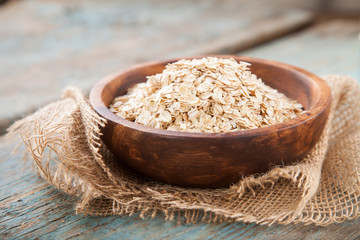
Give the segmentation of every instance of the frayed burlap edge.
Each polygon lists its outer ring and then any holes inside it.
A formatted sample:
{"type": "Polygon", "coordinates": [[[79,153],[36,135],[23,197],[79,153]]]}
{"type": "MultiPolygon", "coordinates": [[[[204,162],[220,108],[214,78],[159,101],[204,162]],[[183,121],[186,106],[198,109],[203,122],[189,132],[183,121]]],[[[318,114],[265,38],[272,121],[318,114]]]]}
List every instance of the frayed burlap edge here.
{"type": "Polygon", "coordinates": [[[360,120],[360,90],[353,78],[341,76],[329,75],[324,77],[332,89],[333,100],[329,118],[320,140],[305,159],[292,166],[279,166],[260,176],[251,176],[243,179],[229,188],[223,189],[192,189],[173,186],[147,180],[123,168],[112,156],[101,141],[100,130],[107,122],[94,112],[87,99],[78,88],[69,88],[65,91],[61,100],[48,105],[33,114],[13,124],[9,129],[8,137],[20,135],[41,176],[51,184],[68,194],[77,196],[79,200],[76,209],[77,213],[96,215],[116,215],[137,213],[142,217],[153,217],[162,212],[167,220],[181,219],[183,216],[189,224],[200,220],[210,222],[226,221],[233,222],[240,221],[266,224],[279,223],[285,224],[302,222],[308,224],[326,225],[357,217],[360,213],[360,120]]]}

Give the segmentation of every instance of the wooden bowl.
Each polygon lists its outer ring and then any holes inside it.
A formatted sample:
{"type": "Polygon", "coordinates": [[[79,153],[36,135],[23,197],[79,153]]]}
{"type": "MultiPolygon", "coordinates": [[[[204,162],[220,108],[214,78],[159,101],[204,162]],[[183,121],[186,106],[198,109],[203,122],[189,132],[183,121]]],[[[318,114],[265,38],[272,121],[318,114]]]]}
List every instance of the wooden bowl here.
{"type": "Polygon", "coordinates": [[[124,119],[112,113],[108,108],[114,97],[125,94],[130,86],[145,81],[147,76],[162,72],[166,64],[180,60],[176,59],[166,61],[146,63],[122,72],[112,74],[99,82],[91,89],[90,100],[94,110],[108,121],[103,130],[103,140],[106,145],[122,164],[142,175],[166,183],[190,187],[207,187],[211,188],[226,187],[238,181],[241,177],[268,171],[274,165],[288,165],[294,163],[306,155],[319,139],[327,120],[331,102],[331,92],[329,86],[320,78],[304,70],[286,64],[248,57],[232,56],[217,56],[224,58],[232,57],[238,61],[245,61],[251,63],[250,70],[263,80],[268,85],[301,103],[306,111],[298,117],[282,123],[262,128],[228,133],[193,133],[162,130],[141,125],[124,119]]]}

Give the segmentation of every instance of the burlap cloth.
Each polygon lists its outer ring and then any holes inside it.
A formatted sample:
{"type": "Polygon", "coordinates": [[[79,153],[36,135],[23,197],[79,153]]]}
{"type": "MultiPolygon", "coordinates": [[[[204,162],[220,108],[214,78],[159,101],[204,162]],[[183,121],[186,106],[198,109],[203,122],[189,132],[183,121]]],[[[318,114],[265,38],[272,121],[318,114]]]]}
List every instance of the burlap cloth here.
{"type": "Polygon", "coordinates": [[[188,222],[207,221],[211,222],[222,221],[240,221],[270,224],[277,222],[285,224],[302,222],[308,224],[326,225],[360,216],[360,89],[353,78],[342,76],[329,75],[322,77],[331,85],[333,95],[331,112],[327,124],[320,140],[307,157],[300,161],[296,165],[277,167],[263,175],[246,177],[229,188],[219,189],[192,189],[173,186],[147,180],[117,165],[101,141],[100,136],[100,128],[106,122],[92,110],[87,98],[77,88],[68,88],[64,93],[62,99],[44,107],[32,115],[14,123],[9,129],[9,136],[20,134],[27,149],[42,177],[57,188],[67,193],[78,197],[76,212],[94,215],[115,215],[139,213],[140,217],[152,217],[161,212],[167,220],[184,219],[188,222]]]}

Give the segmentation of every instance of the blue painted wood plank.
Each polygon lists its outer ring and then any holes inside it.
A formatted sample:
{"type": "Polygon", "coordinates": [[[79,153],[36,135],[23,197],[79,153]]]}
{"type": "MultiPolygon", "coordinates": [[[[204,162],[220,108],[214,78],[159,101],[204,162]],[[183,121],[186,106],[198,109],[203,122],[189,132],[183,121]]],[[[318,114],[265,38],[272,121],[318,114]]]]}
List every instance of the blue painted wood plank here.
{"type": "Polygon", "coordinates": [[[0,140],[0,215],[0,238],[7,239],[87,239],[91,238],[102,239],[261,239],[322,239],[328,235],[335,239],[345,236],[349,239],[355,239],[360,236],[359,228],[360,224],[360,218],[340,224],[335,224],[328,227],[306,226],[301,224],[295,225],[279,225],[267,226],[245,223],[205,223],[189,224],[165,221],[160,215],[152,219],[142,219],[137,216],[119,216],[99,217],[76,215],[74,210],[76,199],[69,196],[44,183],[30,167],[24,168],[20,155],[8,156],[13,144],[7,144],[0,140]],[[14,183],[10,185],[12,177],[19,179],[14,183]],[[22,175],[25,181],[20,181],[22,175]],[[4,179],[5,174],[8,179],[4,179]]]}
{"type": "Polygon", "coordinates": [[[279,61],[303,68],[318,75],[329,74],[349,75],[360,81],[360,48],[359,25],[357,20],[335,20],[322,23],[311,28],[273,41],[252,49],[238,53],[241,55],[249,56],[279,61]]]}
{"type": "MultiPolygon", "coordinates": [[[[327,227],[297,225],[274,225],[269,227],[255,224],[243,223],[215,223],[181,224],[165,221],[159,216],[153,219],[142,220],[137,216],[121,216],[95,217],[80,215],[76,215],[74,210],[76,199],[68,196],[45,183],[35,172],[32,168],[22,162],[21,155],[9,156],[14,145],[0,138],[0,238],[7,239],[97,239],[261,239],[360,239],[360,219],[350,220],[340,224],[334,224],[327,227]]],[[[358,53],[352,50],[358,46],[352,23],[342,22],[337,24],[332,23],[326,24],[273,42],[256,49],[241,54],[278,60],[302,67],[318,74],[329,73],[347,74],[356,77],[359,65],[355,65],[358,53]],[[328,49],[320,47],[325,44],[328,49]],[[332,59],[339,59],[342,61],[336,61],[332,59]],[[330,51],[335,48],[334,52],[330,51]]]]}
{"type": "Polygon", "coordinates": [[[31,1],[12,1],[0,8],[0,22],[6,23],[1,26],[0,33],[0,128],[4,128],[15,118],[57,98],[65,87],[69,85],[77,86],[87,91],[99,80],[112,72],[121,70],[140,62],[167,58],[234,50],[278,36],[311,22],[312,16],[308,11],[275,6],[274,1],[260,0],[244,4],[240,1],[224,0],[220,2],[203,0],[194,1],[190,0],[175,1],[155,0],[142,1],[108,0],[104,3],[95,0],[79,1],[63,0],[59,1],[33,0],[31,1]],[[260,4],[264,10],[257,11],[260,4]]]}

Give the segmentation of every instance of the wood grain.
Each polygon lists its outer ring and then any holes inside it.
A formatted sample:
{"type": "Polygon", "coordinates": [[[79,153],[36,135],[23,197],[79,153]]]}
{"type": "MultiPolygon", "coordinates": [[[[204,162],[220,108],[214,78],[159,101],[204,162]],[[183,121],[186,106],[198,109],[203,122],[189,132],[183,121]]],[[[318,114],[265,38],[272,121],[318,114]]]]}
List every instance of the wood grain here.
{"type": "Polygon", "coordinates": [[[348,75],[354,77],[360,84],[360,43],[358,35],[360,31],[358,21],[356,20],[332,20],[332,21],[321,23],[305,30],[279,39],[250,50],[240,52],[239,55],[263,58],[287,63],[307,70],[320,76],[324,74],[331,74],[348,75]]]}
{"type": "Polygon", "coordinates": [[[164,221],[161,216],[144,220],[135,215],[130,217],[126,216],[93,217],[75,214],[75,204],[76,200],[48,185],[40,178],[36,174],[29,164],[25,164],[21,159],[21,154],[9,155],[15,146],[0,138],[0,239],[101,239],[105,238],[116,239],[246,239],[250,240],[287,239],[329,239],[330,235],[332,239],[360,239],[360,219],[352,220],[340,224],[336,224],[326,227],[319,227],[312,225],[306,226],[302,224],[292,225],[280,225],[264,226],[255,224],[239,223],[207,223],[189,224],[164,221]]]}
{"type": "Polygon", "coordinates": [[[0,22],[6,23],[0,27],[0,77],[1,81],[0,100],[0,128],[4,129],[13,119],[21,117],[25,113],[32,111],[39,106],[56,99],[67,85],[77,86],[87,91],[99,80],[111,72],[126,68],[140,62],[189,55],[236,51],[290,32],[311,21],[312,15],[306,11],[277,6],[273,1],[260,0],[244,4],[240,1],[225,0],[220,2],[212,0],[200,0],[195,3],[191,0],[175,1],[154,0],[144,1],[108,0],[104,3],[95,0],[85,1],[64,0],[60,1],[34,0],[32,1],[12,1],[0,8],[0,22]],[[257,11],[260,5],[263,11],[257,11]]]}
{"type": "MultiPolygon", "coordinates": [[[[149,44],[145,35],[141,39],[131,35],[130,25],[139,30],[136,20],[142,13],[131,14],[131,6],[134,1],[130,3],[120,2],[125,14],[122,18],[126,24],[113,30],[107,26],[104,9],[97,14],[92,14],[96,9],[93,1],[69,4],[68,0],[58,1],[11,1],[0,9],[0,18],[4,23],[0,29],[0,45],[1,99],[7,108],[0,108],[4,119],[8,122],[8,116],[17,116],[59,96],[59,90],[70,83],[87,89],[105,74],[147,59],[135,59],[142,50],[140,41],[149,44]],[[101,47],[96,45],[110,40],[109,44],[105,46],[105,53],[101,54],[101,47]],[[93,34],[97,26],[108,38],[102,41],[103,34],[93,34]],[[128,50],[119,46],[123,43],[131,43],[134,48],[128,50]],[[81,47],[84,42],[86,47],[92,50],[88,53],[81,52],[81,47]],[[72,12],[72,19],[65,17],[65,11],[72,12]],[[22,66],[22,71],[18,71],[17,62],[22,66]],[[124,60],[132,56],[130,64],[124,60]],[[17,23],[9,24],[15,17],[17,23]],[[121,54],[126,57],[122,61],[121,54]],[[7,109],[11,105],[15,109],[7,109]],[[55,43],[54,39],[61,39],[55,43]],[[119,39],[126,39],[120,43],[119,39]],[[130,37],[135,40],[133,44],[130,37]],[[24,36],[30,41],[25,41],[24,36]],[[114,56],[111,50],[113,46],[114,56]]],[[[23,162],[20,154],[9,156],[15,145],[0,138],[0,239],[7,239],[145,239],[318,239],[360,239],[360,219],[350,220],[343,223],[322,227],[298,225],[279,225],[265,226],[241,223],[202,224],[188,225],[164,221],[160,216],[150,220],[143,220],[136,216],[89,217],[75,214],[74,206],[75,200],[49,186],[35,174],[35,170],[23,162]]],[[[270,43],[250,51],[246,51],[246,55],[277,60],[295,65],[319,74],[332,73],[350,75],[360,80],[357,36],[358,30],[357,23],[344,21],[326,23],[270,43]]],[[[251,30],[253,14],[257,16],[256,27],[261,25],[263,11],[249,11],[265,4],[261,1],[259,6],[250,8],[246,5],[242,8],[233,10],[251,20],[242,23],[234,14],[233,20],[240,21],[233,31],[240,35],[239,29],[251,30]]],[[[157,50],[163,48],[160,55],[164,57],[178,56],[188,48],[185,39],[183,47],[157,45],[157,50]]],[[[297,14],[292,10],[286,15],[280,10],[288,20],[281,21],[280,17],[274,26],[270,26],[276,34],[279,25],[286,26],[296,23],[297,14]]],[[[219,34],[219,39],[229,38],[233,33],[219,34]]],[[[106,1],[107,5],[115,9],[113,1],[106,1]]],[[[182,38],[190,38],[195,35],[194,31],[182,38]]],[[[199,35],[197,47],[204,43],[199,35]]],[[[261,32],[257,32],[254,40],[261,38],[261,32]]],[[[273,15],[269,14],[266,19],[271,23],[273,15]]],[[[181,38],[181,34],[174,34],[174,39],[181,38]]],[[[120,19],[114,12],[112,19],[120,19]]],[[[152,31],[157,32],[159,28],[153,27],[152,31]]],[[[205,1],[198,5],[204,8],[205,1]]],[[[149,51],[149,60],[154,52],[149,51]]],[[[196,54],[187,51],[184,55],[196,54]]],[[[166,18],[159,9],[158,14],[166,18]]],[[[176,1],[181,5],[185,1],[176,1]]],[[[178,29],[173,26],[168,30],[178,29]]],[[[147,4],[142,11],[146,12],[147,4]]],[[[227,25],[221,22],[222,28],[227,25]]],[[[207,30],[205,35],[211,36],[207,30]]],[[[147,26],[157,25],[153,23],[147,26]]],[[[146,25],[143,29],[145,34],[146,25]]]]}
{"type": "Polygon", "coordinates": [[[301,103],[305,108],[306,112],[286,122],[263,128],[227,133],[193,133],[169,131],[147,127],[124,119],[115,115],[107,108],[115,97],[126,93],[128,87],[140,82],[144,82],[147,76],[161,73],[167,63],[179,60],[175,59],[167,61],[146,63],[122,72],[113,74],[105,78],[94,86],[90,94],[90,101],[94,109],[109,122],[103,130],[103,139],[108,148],[114,153],[120,163],[147,177],[167,183],[183,186],[194,187],[208,187],[213,188],[226,187],[236,182],[243,176],[267,172],[272,165],[292,164],[305,156],[318,140],[325,125],[330,108],[331,98],[330,88],[323,80],[303,70],[285,64],[253,58],[222,55],[217,57],[228,58],[233,57],[238,61],[243,61],[251,63],[250,70],[267,84],[301,103]]]}

